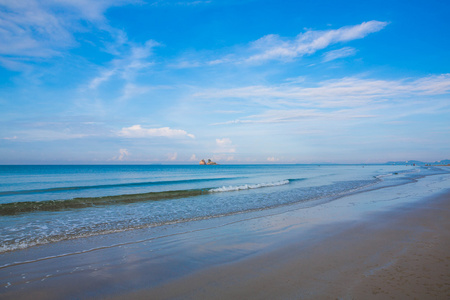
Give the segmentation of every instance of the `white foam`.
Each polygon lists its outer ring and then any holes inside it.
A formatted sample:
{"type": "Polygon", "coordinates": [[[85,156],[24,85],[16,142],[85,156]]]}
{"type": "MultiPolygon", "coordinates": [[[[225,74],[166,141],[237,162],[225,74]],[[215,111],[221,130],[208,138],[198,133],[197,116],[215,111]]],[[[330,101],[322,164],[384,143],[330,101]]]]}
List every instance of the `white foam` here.
{"type": "Polygon", "coordinates": [[[386,177],[392,176],[395,174],[391,173],[387,173],[389,174],[384,174],[375,176],[375,178],[380,179],[386,177]]]}
{"type": "Polygon", "coordinates": [[[384,174],[378,175],[374,178],[381,179],[385,177],[389,177],[395,175],[406,175],[411,174],[418,173],[422,170],[415,168],[417,169],[410,170],[406,170],[402,171],[402,170],[397,172],[384,174]]]}
{"type": "Polygon", "coordinates": [[[238,186],[224,186],[219,188],[211,189],[210,188],[209,192],[226,192],[244,190],[261,188],[266,187],[280,186],[281,185],[289,184],[289,180],[283,180],[281,181],[269,183],[251,184],[240,185],[238,186]]]}

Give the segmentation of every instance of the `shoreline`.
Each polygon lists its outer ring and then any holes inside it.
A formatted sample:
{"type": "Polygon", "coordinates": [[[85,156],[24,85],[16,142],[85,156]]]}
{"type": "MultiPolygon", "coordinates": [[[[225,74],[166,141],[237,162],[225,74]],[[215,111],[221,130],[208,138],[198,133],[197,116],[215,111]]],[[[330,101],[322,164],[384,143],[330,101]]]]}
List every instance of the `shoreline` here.
{"type": "MultiPolygon", "coordinates": [[[[385,298],[390,295],[399,298],[408,294],[424,299],[446,299],[450,297],[449,275],[450,223],[447,219],[450,208],[449,174],[426,177],[404,185],[387,187],[346,196],[331,202],[310,208],[289,210],[247,219],[222,218],[176,225],[155,239],[148,239],[148,230],[134,232],[142,239],[116,246],[101,247],[101,242],[106,236],[89,239],[100,247],[95,250],[5,267],[0,270],[1,277],[0,296],[10,299],[110,298],[156,298],[160,299],[183,298],[187,299],[245,297],[261,299],[276,298],[385,298]]],[[[64,243],[58,243],[17,252],[18,257],[49,250],[63,251],[88,242],[88,238],[64,243]]],[[[118,234],[118,241],[128,241],[118,234]]]]}
{"type": "Polygon", "coordinates": [[[362,222],[338,224],[333,228],[324,225],[313,229],[309,236],[286,246],[242,260],[199,271],[191,275],[154,288],[116,296],[110,299],[124,299],[130,297],[134,299],[230,299],[234,298],[261,299],[400,299],[408,298],[421,299],[448,299],[450,295],[450,223],[447,216],[450,211],[450,189],[443,194],[431,198],[415,207],[408,205],[386,212],[379,213],[362,222]]]}

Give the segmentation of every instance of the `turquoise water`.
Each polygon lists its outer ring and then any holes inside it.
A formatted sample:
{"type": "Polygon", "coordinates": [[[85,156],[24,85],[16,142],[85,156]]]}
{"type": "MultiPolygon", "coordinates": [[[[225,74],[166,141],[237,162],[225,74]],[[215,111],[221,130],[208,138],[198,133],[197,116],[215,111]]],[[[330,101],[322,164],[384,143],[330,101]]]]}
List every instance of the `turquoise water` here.
{"type": "Polygon", "coordinates": [[[195,165],[163,166],[116,166],[0,166],[0,253],[63,240],[108,233],[216,217],[300,203],[308,207],[331,201],[337,197],[362,190],[406,183],[418,177],[441,173],[440,169],[428,167],[377,165],[235,165],[200,166],[195,165]]]}

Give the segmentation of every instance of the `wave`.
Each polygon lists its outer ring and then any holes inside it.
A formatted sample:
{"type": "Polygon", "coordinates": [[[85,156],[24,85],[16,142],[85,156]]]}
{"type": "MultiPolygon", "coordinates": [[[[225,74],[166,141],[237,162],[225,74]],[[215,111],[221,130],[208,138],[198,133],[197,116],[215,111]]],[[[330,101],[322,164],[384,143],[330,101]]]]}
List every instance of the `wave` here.
{"type": "Polygon", "coordinates": [[[266,187],[280,186],[281,185],[289,184],[290,180],[283,180],[276,182],[270,183],[252,184],[248,184],[236,186],[227,186],[229,187],[224,186],[219,188],[210,189],[209,192],[226,192],[244,190],[261,188],[266,187]]]}
{"type": "Polygon", "coordinates": [[[0,215],[13,215],[37,211],[54,211],[84,208],[98,206],[121,204],[126,204],[147,201],[155,201],[173,199],[197,196],[210,193],[219,192],[225,192],[276,186],[288,184],[290,180],[285,180],[277,182],[235,186],[216,188],[195,189],[183,190],[174,190],[168,191],[118,195],[98,197],[83,197],[63,200],[30,201],[6,203],[0,204],[0,215]]]}
{"type": "Polygon", "coordinates": [[[98,189],[107,188],[127,187],[148,186],[157,185],[176,184],[191,183],[224,180],[238,179],[242,177],[227,177],[223,178],[215,178],[195,179],[181,180],[159,181],[140,182],[130,183],[113,184],[97,185],[81,186],[63,187],[59,187],[43,189],[20,190],[16,191],[6,191],[0,192],[0,196],[5,196],[27,194],[31,194],[51,192],[71,191],[76,190],[98,189]]]}

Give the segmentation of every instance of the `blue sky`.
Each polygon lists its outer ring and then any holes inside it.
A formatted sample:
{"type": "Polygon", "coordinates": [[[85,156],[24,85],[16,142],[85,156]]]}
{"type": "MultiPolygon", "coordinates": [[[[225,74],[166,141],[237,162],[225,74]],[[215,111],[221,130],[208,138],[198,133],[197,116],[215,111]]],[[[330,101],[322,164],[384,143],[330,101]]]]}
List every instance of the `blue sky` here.
{"type": "Polygon", "coordinates": [[[378,163],[393,160],[413,160],[433,161],[450,158],[450,1],[231,1],[47,0],[0,1],[0,164],[105,163],[196,163],[203,158],[210,158],[220,163],[378,163]]]}

